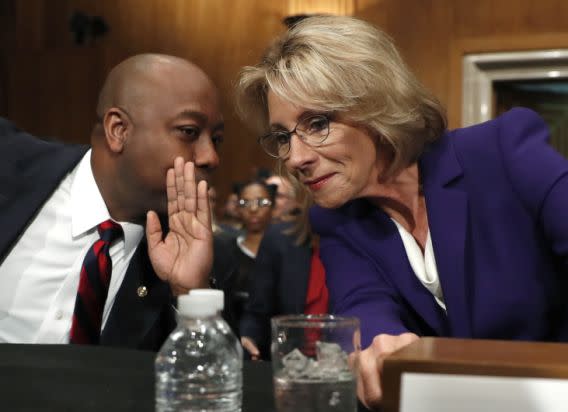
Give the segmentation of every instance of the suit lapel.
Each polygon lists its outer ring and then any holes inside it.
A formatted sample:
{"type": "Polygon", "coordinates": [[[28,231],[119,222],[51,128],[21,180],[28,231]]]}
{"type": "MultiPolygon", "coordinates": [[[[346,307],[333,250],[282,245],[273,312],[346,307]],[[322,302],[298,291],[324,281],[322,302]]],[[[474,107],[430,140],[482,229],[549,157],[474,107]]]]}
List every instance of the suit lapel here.
{"type": "Polygon", "coordinates": [[[29,223],[63,179],[77,164],[88,148],[84,146],[55,146],[50,148],[44,153],[39,154],[32,160],[34,163],[21,170],[12,170],[8,176],[0,176],[0,226],[3,232],[0,238],[0,262],[2,262],[20,235],[27,227],[29,223]]]}
{"type": "MultiPolygon", "coordinates": [[[[76,165],[88,149],[87,146],[53,144],[30,139],[22,141],[21,145],[26,147],[26,157],[10,162],[5,162],[0,177],[0,225],[2,232],[0,239],[0,264],[21,234],[62,180],[76,165]]],[[[116,297],[111,313],[101,337],[101,344],[124,346],[127,342],[130,347],[139,347],[142,340],[156,323],[164,309],[174,311],[163,302],[173,302],[168,285],[157,278],[153,271],[146,252],[146,242],[142,241],[132,259],[120,289],[116,297]],[[140,285],[146,286],[149,293],[144,297],[138,297],[137,290],[140,285]]],[[[160,325],[166,334],[169,325],[160,325]]]]}
{"type": "Polygon", "coordinates": [[[449,136],[447,134],[423,156],[420,162],[420,168],[426,201],[429,225],[436,263],[449,318],[451,335],[455,337],[462,337],[466,338],[472,336],[465,271],[465,252],[467,229],[468,201],[466,192],[460,189],[463,179],[463,172],[456,156],[449,136]]]}
{"type": "MultiPolygon", "coordinates": [[[[135,348],[139,347],[151,330],[158,323],[160,314],[166,311],[173,311],[173,298],[168,284],[157,277],[152,270],[152,266],[147,254],[147,244],[144,239],[138,247],[130,263],[121,286],[116,296],[110,316],[101,335],[101,344],[113,346],[125,346],[135,348]],[[148,293],[144,296],[140,296],[137,289],[144,285],[148,293]]],[[[166,335],[167,325],[162,325],[166,335]]]]}

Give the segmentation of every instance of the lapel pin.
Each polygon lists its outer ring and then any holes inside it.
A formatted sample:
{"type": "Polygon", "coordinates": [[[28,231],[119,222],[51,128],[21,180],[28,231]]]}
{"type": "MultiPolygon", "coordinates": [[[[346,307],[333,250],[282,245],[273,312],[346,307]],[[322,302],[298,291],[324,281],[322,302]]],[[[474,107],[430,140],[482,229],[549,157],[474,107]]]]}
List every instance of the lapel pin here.
{"type": "Polygon", "coordinates": [[[143,285],[137,288],[137,295],[141,298],[147,296],[148,292],[147,287],[143,285]]]}

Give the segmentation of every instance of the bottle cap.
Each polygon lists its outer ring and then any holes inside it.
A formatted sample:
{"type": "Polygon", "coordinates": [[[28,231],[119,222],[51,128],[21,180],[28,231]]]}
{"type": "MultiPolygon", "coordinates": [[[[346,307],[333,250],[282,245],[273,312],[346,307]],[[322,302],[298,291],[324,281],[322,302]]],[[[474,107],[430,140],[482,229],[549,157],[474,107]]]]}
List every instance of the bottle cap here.
{"type": "Polygon", "coordinates": [[[214,289],[193,289],[188,294],[179,296],[178,299],[178,310],[182,315],[190,317],[212,316],[224,309],[224,295],[223,291],[214,289]]]}

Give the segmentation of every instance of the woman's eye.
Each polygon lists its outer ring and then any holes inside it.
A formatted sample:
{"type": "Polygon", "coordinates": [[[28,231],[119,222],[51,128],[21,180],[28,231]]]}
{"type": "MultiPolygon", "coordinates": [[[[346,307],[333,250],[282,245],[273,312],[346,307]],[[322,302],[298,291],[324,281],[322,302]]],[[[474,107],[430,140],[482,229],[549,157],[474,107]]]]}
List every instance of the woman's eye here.
{"type": "Polygon", "coordinates": [[[311,132],[315,132],[323,130],[327,127],[328,122],[326,118],[322,117],[318,117],[310,119],[309,118],[308,129],[311,132]]]}
{"type": "Polygon", "coordinates": [[[288,143],[289,137],[287,133],[281,133],[275,132],[273,135],[274,139],[279,145],[283,145],[288,143]]]}

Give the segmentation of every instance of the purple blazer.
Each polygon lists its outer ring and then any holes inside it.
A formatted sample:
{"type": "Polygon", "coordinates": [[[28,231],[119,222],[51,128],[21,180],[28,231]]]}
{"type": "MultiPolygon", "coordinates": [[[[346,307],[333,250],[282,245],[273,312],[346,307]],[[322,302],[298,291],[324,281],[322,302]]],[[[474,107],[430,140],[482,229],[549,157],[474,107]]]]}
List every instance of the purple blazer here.
{"type": "Polygon", "coordinates": [[[427,149],[419,160],[430,230],[437,267],[447,309],[447,315],[438,305],[431,294],[419,281],[411,268],[396,226],[384,212],[363,199],[354,200],[337,209],[311,208],[310,217],[314,230],[321,235],[321,252],[334,313],[360,317],[363,348],[379,333],[398,334],[408,331],[424,336],[559,341],[568,341],[568,161],[548,145],[549,131],[541,118],[531,110],[518,108],[483,124],[448,132],[427,149]]]}

